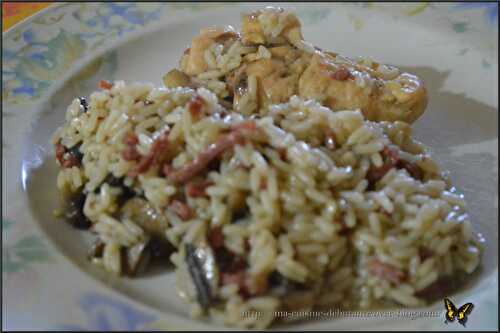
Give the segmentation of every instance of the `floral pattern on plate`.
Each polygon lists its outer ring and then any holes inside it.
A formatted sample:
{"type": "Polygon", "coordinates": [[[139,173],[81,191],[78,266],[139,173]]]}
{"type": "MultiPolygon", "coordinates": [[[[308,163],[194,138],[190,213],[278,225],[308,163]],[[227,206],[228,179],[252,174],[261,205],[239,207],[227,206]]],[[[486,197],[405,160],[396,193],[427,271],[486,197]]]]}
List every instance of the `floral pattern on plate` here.
{"type": "Polygon", "coordinates": [[[84,314],[85,320],[83,325],[67,324],[62,324],[55,327],[56,330],[79,331],[128,331],[137,330],[154,321],[157,318],[153,315],[145,313],[126,303],[104,295],[91,292],[89,292],[82,295],[78,302],[80,308],[84,314]]]}
{"type": "Polygon", "coordinates": [[[65,73],[75,62],[86,54],[98,48],[111,39],[116,38],[157,21],[160,17],[165,7],[160,4],[109,3],[101,4],[82,3],[77,5],[65,5],[51,8],[43,15],[36,17],[31,24],[11,32],[11,37],[4,41],[2,78],[3,84],[2,95],[4,100],[9,103],[16,104],[34,101],[42,96],[54,81],[61,78],[65,73]]]}

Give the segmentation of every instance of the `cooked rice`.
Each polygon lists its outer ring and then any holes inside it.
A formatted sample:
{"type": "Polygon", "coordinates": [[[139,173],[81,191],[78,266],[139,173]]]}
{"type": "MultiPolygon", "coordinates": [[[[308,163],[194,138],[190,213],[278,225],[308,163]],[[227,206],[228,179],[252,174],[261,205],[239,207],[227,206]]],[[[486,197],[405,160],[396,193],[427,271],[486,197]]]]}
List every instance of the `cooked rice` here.
{"type": "MultiPolygon", "coordinates": [[[[205,283],[210,301],[208,313],[232,326],[264,328],[275,320],[274,310],[310,310],[317,307],[368,308],[395,303],[407,306],[425,305],[425,298],[419,294],[439,279],[459,272],[472,273],[479,265],[480,249],[473,235],[463,199],[439,170],[424,146],[411,138],[411,130],[406,123],[367,122],[359,110],[333,112],[314,101],[293,96],[288,103],[270,106],[265,117],[248,118],[217,105],[217,95],[205,89],[179,88],[175,89],[155,88],[147,84],[115,82],[112,88],[92,93],[87,112],[83,111],[77,98],[68,108],[65,125],[55,133],[52,143],[66,147],[62,161],[68,158],[68,150],[77,146],[83,156],[79,165],[61,169],[56,185],[64,194],[83,191],[86,196],[83,212],[103,246],[102,257],[92,259],[109,271],[118,274],[126,273],[122,256],[144,245],[157,232],[177,249],[170,258],[176,267],[179,287],[188,302],[193,304],[192,315],[204,314],[197,283],[192,274],[192,260],[201,260],[206,270],[205,283]],[[217,162],[192,175],[188,181],[174,182],[170,173],[164,174],[164,165],[179,171],[214,147],[220,138],[235,132],[238,125],[245,127],[244,138],[219,154],[217,162]],[[125,160],[126,138],[131,132],[137,137],[136,150],[142,158],[153,153],[165,132],[169,141],[165,161],[154,163],[146,170],[134,174],[141,160],[125,160]],[[135,198],[152,207],[148,212],[159,216],[152,227],[139,221],[139,212],[128,203],[135,198]],[[224,270],[217,257],[222,245],[231,254],[231,261],[238,256],[244,264],[232,270],[224,270]],[[374,182],[369,175],[385,166],[392,154],[397,156],[399,162],[374,182]],[[187,186],[208,182],[201,195],[189,195],[187,186]],[[134,193],[124,205],[119,200],[127,188],[134,193]],[[220,231],[223,243],[216,246],[211,235],[220,231]],[[246,311],[261,311],[258,318],[241,316],[246,311]],[[110,175],[123,181],[119,187],[108,180],[110,175]],[[191,246],[196,250],[195,259],[186,251],[191,246]],[[271,276],[280,276],[282,282],[271,281],[271,276]]],[[[277,27],[270,35],[279,33],[277,27]]]]}

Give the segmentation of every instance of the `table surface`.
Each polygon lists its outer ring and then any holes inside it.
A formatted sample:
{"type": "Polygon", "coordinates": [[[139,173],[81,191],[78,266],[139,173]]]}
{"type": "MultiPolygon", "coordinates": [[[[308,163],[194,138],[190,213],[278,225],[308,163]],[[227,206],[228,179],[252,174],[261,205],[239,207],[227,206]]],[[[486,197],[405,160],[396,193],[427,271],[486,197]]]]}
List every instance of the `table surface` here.
{"type": "Polygon", "coordinates": [[[50,2],[38,2],[34,3],[14,2],[2,2],[2,32],[6,31],[17,23],[45,8],[51,4],[50,2]]]}

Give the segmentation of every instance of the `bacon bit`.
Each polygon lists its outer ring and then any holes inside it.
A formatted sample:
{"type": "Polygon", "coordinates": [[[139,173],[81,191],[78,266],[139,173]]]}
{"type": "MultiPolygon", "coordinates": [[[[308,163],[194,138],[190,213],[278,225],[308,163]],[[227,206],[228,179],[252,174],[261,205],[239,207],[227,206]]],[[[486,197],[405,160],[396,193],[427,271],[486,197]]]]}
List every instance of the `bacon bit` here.
{"type": "Polygon", "coordinates": [[[423,180],[423,173],[421,169],[415,164],[405,160],[400,159],[398,151],[390,148],[386,146],[382,151],[381,154],[385,159],[385,165],[380,168],[379,172],[383,173],[380,179],[388,171],[393,167],[400,169],[406,169],[409,174],[414,178],[419,180],[423,180]]]}
{"type": "Polygon", "coordinates": [[[348,80],[354,76],[352,74],[347,68],[341,67],[334,72],[330,74],[330,77],[335,80],[342,81],[348,80]]]}
{"type": "Polygon", "coordinates": [[[382,157],[384,157],[385,161],[383,166],[379,168],[371,169],[370,168],[369,175],[367,175],[368,180],[375,182],[381,179],[391,168],[395,167],[399,169],[404,169],[414,178],[419,180],[423,180],[423,173],[421,169],[415,164],[405,160],[400,159],[398,151],[390,148],[386,146],[381,152],[382,157]]]}
{"type": "Polygon", "coordinates": [[[55,145],[55,155],[58,162],[62,165],[63,163],[63,157],[66,152],[66,149],[60,142],[55,145]]]}
{"type": "Polygon", "coordinates": [[[321,69],[328,69],[329,67],[330,66],[324,63],[321,63],[317,66],[321,69]]]}
{"type": "Polygon", "coordinates": [[[222,286],[230,284],[236,284],[238,287],[238,294],[245,299],[249,298],[250,296],[261,295],[268,290],[268,278],[267,274],[261,274],[255,277],[255,283],[252,284],[250,278],[246,273],[244,269],[233,272],[221,272],[221,276],[220,283],[222,286]]]}
{"type": "Polygon", "coordinates": [[[393,168],[393,166],[389,164],[385,164],[378,168],[373,168],[373,167],[368,170],[366,177],[369,183],[371,188],[373,188],[374,184],[383,178],[386,173],[391,169],[393,168]]]}
{"type": "Polygon", "coordinates": [[[139,142],[139,140],[137,136],[134,132],[128,132],[125,136],[123,140],[123,143],[130,146],[133,145],[137,145],[139,142]]]}
{"type": "Polygon", "coordinates": [[[166,130],[155,140],[151,146],[150,151],[147,155],[143,156],[142,157],[137,166],[127,174],[131,177],[135,177],[139,174],[146,172],[152,165],[162,162],[163,155],[167,152],[168,146],[168,140],[169,130],[166,130]]]}
{"type": "Polygon", "coordinates": [[[151,152],[153,155],[153,162],[156,163],[162,162],[162,156],[167,150],[169,145],[167,144],[169,143],[168,138],[169,134],[169,130],[167,130],[162,133],[153,143],[151,148],[151,152]]]}
{"type": "Polygon", "coordinates": [[[125,160],[130,161],[135,161],[140,160],[141,156],[138,151],[137,152],[136,146],[139,142],[137,135],[133,132],[130,132],[125,135],[123,142],[127,146],[122,153],[122,156],[125,160]]]}
{"type": "Polygon", "coordinates": [[[190,48],[186,48],[183,53],[184,55],[185,53],[185,55],[190,53],[190,48]]]}
{"type": "Polygon", "coordinates": [[[400,169],[406,169],[410,176],[411,176],[415,179],[420,180],[422,180],[424,175],[420,167],[413,163],[409,162],[405,160],[399,160],[396,166],[400,169]]]}
{"type": "Polygon", "coordinates": [[[69,156],[63,161],[62,166],[65,168],[70,168],[74,166],[80,166],[80,161],[77,157],[72,154],[68,154],[69,156]]]}
{"type": "Polygon", "coordinates": [[[246,265],[246,262],[244,258],[240,256],[236,256],[231,265],[230,265],[228,270],[231,271],[236,271],[245,269],[246,265]]]}
{"type": "Polygon", "coordinates": [[[236,272],[232,273],[224,272],[221,273],[221,279],[222,285],[232,284],[236,284],[241,288],[245,286],[245,272],[243,270],[236,272]]]}
{"type": "Polygon", "coordinates": [[[197,95],[196,94],[188,103],[187,108],[191,115],[194,119],[198,119],[200,116],[202,112],[202,108],[204,107],[205,103],[205,102],[201,96],[197,95]]]}
{"type": "Polygon", "coordinates": [[[79,166],[81,165],[81,161],[78,157],[73,154],[63,145],[59,142],[55,145],[55,154],[56,158],[60,165],[64,168],[70,168],[74,166],[79,166]]]}
{"type": "Polygon", "coordinates": [[[336,224],[344,226],[346,225],[344,223],[343,220],[336,218],[333,219],[333,224],[336,224]]]}
{"type": "Polygon", "coordinates": [[[384,208],[380,207],[379,208],[377,211],[381,214],[384,215],[387,219],[391,220],[393,217],[393,213],[389,213],[382,209],[384,208]]]}
{"type": "Polygon", "coordinates": [[[229,272],[221,272],[221,285],[236,284],[238,287],[238,292],[240,296],[244,299],[248,299],[252,294],[249,287],[249,281],[244,270],[240,270],[240,271],[228,273],[229,272]]]}
{"type": "Polygon", "coordinates": [[[98,86],[99,88],[108,90],[112,88],[113,86],[113,84],[105,80],[100,80],[98,86]]]}
{"type": "Polygon", "coordinates": [[[168,178],[169,175],[175,171],[174,167],[168,164],[165,164],[163,167],[162,172],[163,170],[164,175],[168,178]]]}
{"type": "Polygon", "coordinates": [[[259,189],[261,190],[265,190],[267,187],[267,179],[263,178],[260,180],[260,184],[259,189]]]}
{"type": "Polygon", "coordinates": [[[245,131],[251,131],[249,132],[255,131],[258,129],[257,124],[256,125],[255,121],[249,120],[248,121],[244,121],[234,125],[230,128],[234,131],[244,130],[245,131]]]}
{"type": "Polygon", "coordinates": [[[418,253],[421,260],[422,261],[424,261],[429,258],[433,256],[434,254],[434,252],[428,248],[423,246],[420,246],[418,249],[418,253]]]}
{"type": "Polygon", "coordinates": [[[164,167],[164,174],[173,182],[178,184],[186,182],[204,170],[209,164],[212,161],[225,151],[233,147],[234,145],[243,143],[244,137],[241,130],[235,130],[229,133],[221,135],[216,142],[210,145],[206,150],[201,152],[195,159],[187,163],[178,170],[173,170],[169,165],[164,167]]]}
{"type": "Polygon", "coordinates": [[[213,249],[218,249],[224,246],[224,236],[222,232],[222,228],[220,227],[215,227],[210,230],[208,236],[208,242],[213,249]]]}
{"type": "Polygon", "coordinates": [[[186,189],[185,187],[186,195],[196,198],[199,197],[205,197],[206,195],[206,188],[214,184],[210,181],[204,181],[198,183],[190,182],[186,184],[186,189]]]}
{"type": "Polygon", "coordinates": [[[177,200],[173,200],[170,204],[169,206],[181,219],[185,221],[190,219],[192,216],[192,211],[190,207],[185,203],[181,201],[177,200]]]}
{"type": "Polygon", "coordinates": [[[348,236],[352,231],[352,229],[347,227],[344,222],[343,220],[338,219],[334,219],[333,222],[334,224],[338,224],[342,227],[341,228],[339,231],[339,235],[342,236],[348,236]]]}
{"type": "Polygon", "coordinates": [[[249,251],[251,248],[250,240],[247,237],[244,242],[244,247],[246,251],[249,251]]]}
{"type": "Polygon", "coordinates": [[[280,157],[283,161],[287,161],[287,149],[285,148],[278,148],[275,150],[277,150],[280,157]]]}
{"type": "Polygon", "coordinates": [[[396,166],[399,160],[399,154],[397,150],[389,148],[388,146],[385,146],[383,150],[381,152],[382,157],[386,157],[385,158],[386,163],[393,165],[391,166],[396,166]]]}
{"type": "Polygon", "coordinates": [[[129,161],[136,161],[140,159],[141,157],[140,153],[137,150],[135,146],[127,146],[122,153],[122,156],[124,160],[129,161]]]}
{"type": "Polygon", "coordinates": [[[386,146],[380,153],[385,160],[383,165],[377,168],[371,167],[367,173],[366,177],[369,183],[369,188],[373,188],[376,182],[383,178],[387,172],[398,164],[399,160],[399,152],[386,146]]]}
{"type": "Polygon", "coordinates": [[[346,227],[342,228],[339,232],[339,236],[348,236],[352,233],[353,229],[346,227]]]}
{"type": "Polygon", "coordinates": [[[151,153],[147,154],[149,155],[143,156],[134,169],[133,169],[128,172],[128,176],[133,178],[142,173],[146,172],[153,164],[154,157],[151,153]]]}
{"type": "Polygon", "coordinates": [[[405,272],[389,264],[381,262],[377,258],[368,265],[368,269],[371,274],[383,279],[385,279],[391,282],[396,284],[400,284],[406,277],[405,272]]]}
{"type": "Polygon", "coordinates": [[[246,262],[244,258],[234,253],[223,246],[217,248],[214,252],[216,261],[220,271],[223,272],[232,273],[246,269],[246,262]]]}

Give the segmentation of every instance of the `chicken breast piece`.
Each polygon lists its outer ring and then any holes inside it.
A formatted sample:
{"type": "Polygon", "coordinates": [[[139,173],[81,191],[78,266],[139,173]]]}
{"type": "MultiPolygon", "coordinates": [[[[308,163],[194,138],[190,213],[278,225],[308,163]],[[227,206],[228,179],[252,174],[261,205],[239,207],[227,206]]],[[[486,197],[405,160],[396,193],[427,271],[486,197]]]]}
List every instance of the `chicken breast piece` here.
{"type": "Polygon", "coordinates": [[[403,121],[412,123],[422,115],[427,104],[427,98],[426,91],[420,79],[414,75],[407,73],[402,73],[395,67],[372,63],[370,67],[355,62],[349,59],[327,53],[316,51],[309,65],[300,77],[298,87],[298,94],[302,97],[315,99],[333,110],[340,110],[360,108],[365,116],[371,121],[403,121]]]}
{"type": "Polygon", "coordinates": [[[205,86],[217,93],[220,98],[233,103],[234,109],[245,114],[259,113],[266,114],[268,105],[285,102],[293,95],[317,100],[333,110],[360,109],[367,119],[374,121],[403,121],[412,123],[422,115],[427,105],[427,94],[422,80],[409,73],[402,72],[397,68],[361,58],[355,60],[314,47],[303,39],[298,18],[293,13],[277,8],[268,7],[263,10],[242,16],[241,35],[231,27],[205,29],[192,41],[192,45],[182,57],[180,70],[191,79],[190,85],[205,86]]]}

